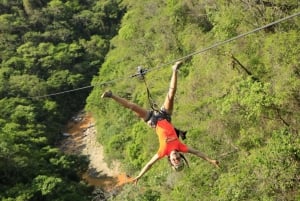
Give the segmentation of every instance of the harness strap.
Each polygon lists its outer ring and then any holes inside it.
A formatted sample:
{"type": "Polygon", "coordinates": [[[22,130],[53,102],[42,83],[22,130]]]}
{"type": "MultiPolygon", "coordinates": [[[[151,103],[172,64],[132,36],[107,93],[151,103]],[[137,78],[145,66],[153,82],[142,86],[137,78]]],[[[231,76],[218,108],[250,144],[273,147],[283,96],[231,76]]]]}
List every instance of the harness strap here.
{"type": "Polygon", "coordinates": [[[157,105],[154,101],[152,97],[149,89],[147,85],[145,77],[143,79],[146,87],[147,93],[148,103],[149,101],[150,107],[153,109],[151,110],[158,111],[157,106],[157,105]]]}
{"type": "Polygon", "coordinates": [[[157,111],[158,111],[157,105],[154,101],[154,99],[153,99],[148,86],[146,80],[145,75],[147,71],[143,69],[139,66],[138,69],[138,74],[142,80],[143,80],[146,87],[148,101],[152,110],[157,111]]]}

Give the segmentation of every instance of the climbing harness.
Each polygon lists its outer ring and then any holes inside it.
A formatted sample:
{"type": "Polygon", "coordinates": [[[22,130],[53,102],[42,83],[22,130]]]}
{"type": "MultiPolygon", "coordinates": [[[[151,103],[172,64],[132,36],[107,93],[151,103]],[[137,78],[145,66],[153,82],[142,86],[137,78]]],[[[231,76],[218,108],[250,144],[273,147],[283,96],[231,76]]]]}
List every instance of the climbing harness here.
{"type": "Polygon", "coordinates": [[[150,112],[149,110],[149,115],[147,119],[145,119],[146,122],[150,121],[151,126],[155,127],[158,121],[162,119],[166,119],[167,121],[171,122],[171,117],[164,109],[164,108],[159,109],[152,96],[146,80],[145,76],[148,71],[147,69],[144,69],[140,66],[138,66],[137,69],[137,73],[130,77],[137,77],[143,81],[146,87],[148,101],[152,110],[150,112]]]}

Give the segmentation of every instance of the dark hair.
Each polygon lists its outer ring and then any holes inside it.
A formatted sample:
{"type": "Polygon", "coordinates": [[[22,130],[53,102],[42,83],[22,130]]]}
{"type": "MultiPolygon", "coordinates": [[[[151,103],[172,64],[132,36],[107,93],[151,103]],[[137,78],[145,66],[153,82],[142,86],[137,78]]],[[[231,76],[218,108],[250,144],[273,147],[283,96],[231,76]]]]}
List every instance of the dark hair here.
{"type": "Polygon", "coordinates": [[[187,131],[183,131],[174,127],[176,134],[179,139],[180,136],[182,140],[186,139],[186,137],[187,131]]]}

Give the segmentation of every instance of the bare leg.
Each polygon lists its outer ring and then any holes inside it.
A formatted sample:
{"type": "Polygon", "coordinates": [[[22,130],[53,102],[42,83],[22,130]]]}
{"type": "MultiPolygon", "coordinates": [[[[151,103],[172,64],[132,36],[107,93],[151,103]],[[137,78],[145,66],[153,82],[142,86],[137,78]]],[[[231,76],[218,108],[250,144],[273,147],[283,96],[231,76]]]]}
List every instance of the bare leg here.
{"type": "Polygon", "coordinates": [[[163,107],[166,111],[167,113],[171,115],[173,111],[174,102],[174,98],[177,88],[177,72],[182,63],[181,61],[177,61],[172,67],[173,72],[171,78],[169,89],[163,105],[163,107]]]}
{"type": "Polygon", "coordinates": [[[104,98],[111,98],[117,102],[124,107],[129,109],[136,113],[137,116],[143,119],[146,119],[148,116],[149,115],[147,110],[134,103],[131,102],[125,99],[115,95],[110,91],[107,91],[103,93],[101,97],[104,98]]]}

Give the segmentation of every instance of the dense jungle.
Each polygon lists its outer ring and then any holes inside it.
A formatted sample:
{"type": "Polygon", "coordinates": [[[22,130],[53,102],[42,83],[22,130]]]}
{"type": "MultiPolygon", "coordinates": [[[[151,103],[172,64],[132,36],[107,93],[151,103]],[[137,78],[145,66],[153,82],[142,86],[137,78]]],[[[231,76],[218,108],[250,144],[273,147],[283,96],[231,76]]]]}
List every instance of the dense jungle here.
{"type": "Polygon", "coordinates": [[[0,0],[0,201],[93,201],[107,200],[150,201],[258,201],[300,201],[300,15],[299,0],[175,0],[155,1],[129,0],[0,0]],[[154,130],[150,128],[130,111],[111,101],[101,98],[102,92],[109,90],[150,110],[152,100],[160,107],[168,90],[172,64],[179,60],[185,61],[178,73],[178,84],[172,121],[176,127],[187,131],[187,138],[183,142],[220,161],[220,169],[192,155],[186,154],[190,167],[178,172],[172,171],[166,159],[159,160],[136,184],[128,183],[113,194],[109,193],[99,194],[99,190],[83,181],[80,176],[88,169],[89,159],[83,155],[63,153],[57,145],[63,138],[62,132],[68,121],[81,110],[89,112],[94,118],[98,141],[103,145],[106,162],[112,166],[115,160],[120,162],[122,171],[134,178],[157,151],[158,141],[154,130]],[[138,67],[147,70],[145,76],[136,76],[138,67]]]}

